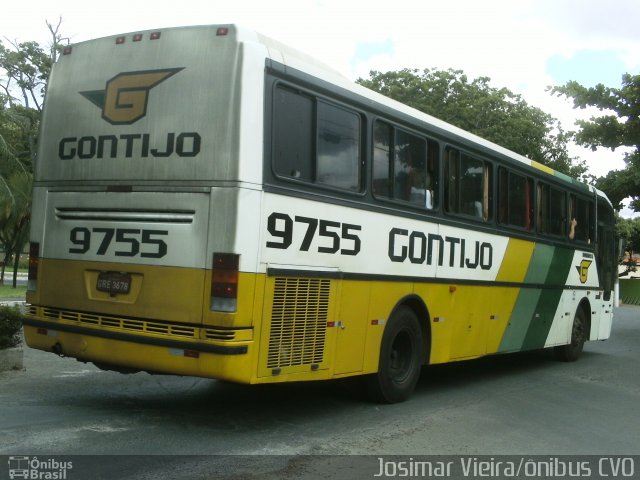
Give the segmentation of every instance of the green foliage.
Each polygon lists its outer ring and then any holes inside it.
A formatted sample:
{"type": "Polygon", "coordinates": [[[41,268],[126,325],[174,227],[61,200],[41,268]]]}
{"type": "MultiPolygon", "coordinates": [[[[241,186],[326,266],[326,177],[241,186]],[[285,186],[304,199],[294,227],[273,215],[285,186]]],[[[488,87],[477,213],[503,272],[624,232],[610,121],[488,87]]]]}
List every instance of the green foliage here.
{"type": "Polygon", "coordinates": [[[631,253],[640,251],[640,218],[631,219],[621,218],[617,218],[616,227],[616,233],[619,238],[623,240],[625,250],[631,253]]]}
{"type": "Polygon", "coordinates": [[[55,28],[47,22],[53,41],[51,46],[47,52],[37,42],[9,42],[8,46],[0,42],[0,246],[5,253],[0,272],[0,284],[4,279],[5,269],[9,261],[13,260],[14,273],[13,284],[16,285],[16,272],[23,248],[28,239],[31,202],[32,174],[37,154],[37,141],[44,95],[52,66],[61,47],[60,43],[62,39],[58,33],[61,20],[55,28]]]}
{"type": "Polygon", "coordinates": [[[0,350],[14,347],[20,344],[20,331],[22,327],[23,320],[23,316],[18,308],[14,307],[0,306],[0,350]]]}
{"type": "Polygon", "coordinates": [[[587,169],[584,163],[577,162],[569,156],[566,148],[571,135],[563,131],[558,121],[540,109],[529,105],[518,95],[505,88],[490,87],[490,77],[481,77],[471,80],[460,70],[443,71],[426,69],[422,71],[404,69],[384,73],[372,71],[369,79],[358,79],[359,84],[463,129],[557,170],[577,178],[583,176],[587,169]]]}
{"type": "Polygon", "coordinates": [[[25,300],[27,288],[26,285],[19,285],[15,287],[10,286],[0,285],[0,298],[4,299],[21,300],[25,300]]]}
{"type": "Polygon", "coordinates": [[[603,114],[578,123],[580,130],[576,135],[576,143],[594,149],[604,147],[614,150],[626,146],[628,150],[624,158],[626,165],[625,169],[611,172],[597,181],[596,185],[604,191],[618,209],[625,198],[632,198],[631,207],[636,211],[640,211],[640,75],[623,74],[621,88],[609,88],[601,84],[588,88],[572,81],[563,86],[551,89],[554,93],[573,98],[574,108],[585,108],[589,106],[598,108],[603,114]]]}
{"type": "MultiPolygon", "coordinates": [[[[3,180],[5,188],[0,188],[0,242],[5,252],[5,257],[2,262],[6,265],[13,256],[14,262],[14,277],[13,282],[15,287],[16,281],[15,272],[18,266],[20,255],[28,239],[32,198],[31,194],[33,178],[29,172],[15,171],[7,181],[3,180]]],[[[2,271],[4,275],[4,265],[2,271]]]]}
{"type": "Polygon", "coordinates": [[[9,80],[4,87],[5,93],[11,98],[12,87],[19,91],[26,108],[34,108],[41,112],[47,81],[53,64],[52,58],[35,42],[25,42],[14,45],[11,50],[0,43],[0,68],[6,72],[5,76],[9,80]]]}

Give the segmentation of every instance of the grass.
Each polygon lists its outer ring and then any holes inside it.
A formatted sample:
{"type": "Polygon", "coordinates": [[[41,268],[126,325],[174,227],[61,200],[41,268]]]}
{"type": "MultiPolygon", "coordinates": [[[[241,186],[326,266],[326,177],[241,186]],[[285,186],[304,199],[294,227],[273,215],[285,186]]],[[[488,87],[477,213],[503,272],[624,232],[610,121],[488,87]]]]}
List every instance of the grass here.
{"type": "Polygon", "coordinates": [[[9,285],[0,285],[0,298],[20,299],[24,299],[26,294],[26,286],[19,286],[16,288],[12,287],[9,280],[9,285]]]}

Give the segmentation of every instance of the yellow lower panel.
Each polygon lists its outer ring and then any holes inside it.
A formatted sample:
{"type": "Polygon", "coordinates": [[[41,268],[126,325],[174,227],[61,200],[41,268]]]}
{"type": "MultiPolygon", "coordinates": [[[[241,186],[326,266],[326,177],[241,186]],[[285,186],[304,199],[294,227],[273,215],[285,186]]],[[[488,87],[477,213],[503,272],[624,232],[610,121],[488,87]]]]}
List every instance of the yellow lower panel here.
{"type": "Polygon", "coordinates": [[[208,294],[200,283],[207,284],[211,272],[143,267],[139,269],[141,288],[133,287],[131,293],[136,299],[98,298],[86,288],[94,288],[95,279],[91,271],[109,269],[109,265],[74,265],[64,273],[65,262],[48,261],[45,269],[48,280],[37,296],[47,307],[33,307],[29,318],[37,325],[25,327],[27,342],[32,347],[50,351],[56,343],[60,343],[66,355],[93,362],[116,363],[125,367],[176,374],[208,377],[243,383],[263,383],[325,379],[376,372],[384,328],[394,308],[402,299],[412,295],[420,297],[429,311],[429,318],[420,318],[431,332],[430,363],[442,363],[496,353],[518,294],[518,288],[419,283],[270,277],[263,274],[241,273],[238,313],[209,313],[208,294]],[[184,349],[168,347],[173,341],[224,347],[245,346],[247,353],[231,355],[201,351],[197,359],[184,355],[184,349]],[[164,307],[172,301],[172,309],[186,308],[185,316],[176,315],[175,326],[162,332],[158,329],[171,323],[164,307]],[[87,296],[65,293],[63,287],[52,285],[52,278],[59,278],[76,291],[81,287],[87,296]],[[163,273],[169,273],[184,281],[157,288],[163,273]],[[56,322],[83,328],[55,331],[56,322]],[[114,335],[92,335],[86,328],[99,328],[114,335]],[[104,312],[105,322],[93,319],[91,312],[104,312]],[[163,346],[151,344],[150,338],[164,340],[163,346]],[[46,324],[49,330],[43,334],[35,327],[46,324]],[[76,317],[65,310],[80,312],[76,317]],[[166,289],[172,286],[176,288],[172,293],[166,289]]]}
{"type": "Polygon", "coordinates": [[[38,274],[38,291],[27,296],[30,304],[53,306],[57,308],[94,312],[132,317],[139,317],[189,323],[202,323],[202,305],[205,294],[205,270],[173,267],[119,264],[62,260],[41,259],[38,274]],[[102,271],[128,272],[131,276],[131,291],[127,294],[118,294],[114,296],[97,290],[96,285],[98,273],[102,271]]]}
{"type": "Polygon", "coordinates": [[[519,288],[439,284],[417,284],[414,292],[423,299],[430,313],[432,342],[431,347],[430,363],[435,364],[478,357],[488,354],[496,353],[517,298],[519,288]]]}

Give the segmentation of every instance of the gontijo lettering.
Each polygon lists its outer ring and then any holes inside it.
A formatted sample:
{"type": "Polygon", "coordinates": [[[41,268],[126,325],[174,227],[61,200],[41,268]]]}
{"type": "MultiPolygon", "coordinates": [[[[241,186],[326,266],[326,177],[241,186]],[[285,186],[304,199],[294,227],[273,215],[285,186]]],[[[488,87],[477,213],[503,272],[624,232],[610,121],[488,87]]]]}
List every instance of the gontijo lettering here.
{"type": "Polygon", "coordinates": [[[112,135],[72,137],[61,138],[58,147],[58,155],[61,160],[104,158],[143,158],[156,157],[160,158],[175,155],[179,157],[194,157],[200,153],[201,137],[197,132],[184,132],[182,133],[169,133],[161,138],[154,138],[148,133],[123,134],[118,136],[112,135]]]}
{"type": "Polygon", "coordinates": [[[445,236],[417,231],[410,232],[406,229],[392,228],[389,233],[389,243],[388,256],[392,262],[402,263],[409,259],[410,263],[432,265],[436,262],[438,266],[442,266],[446,260],[449,267],[456,267],[460,268],[490,270],[493,262],[493,246],[489,242],[472,241],[468,242],[463,238],[445,236]]]}

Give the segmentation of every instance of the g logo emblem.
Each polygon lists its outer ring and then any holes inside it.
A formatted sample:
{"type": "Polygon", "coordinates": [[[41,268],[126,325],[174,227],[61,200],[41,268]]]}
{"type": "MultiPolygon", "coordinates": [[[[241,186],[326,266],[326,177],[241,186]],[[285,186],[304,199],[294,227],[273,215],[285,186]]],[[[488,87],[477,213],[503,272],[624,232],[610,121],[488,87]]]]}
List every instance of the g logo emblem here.
{"type": "Polygon", "coordinates": [[[105,90],[80,92],[83,96],[102,109],[102,118],[113,125],[127,125],[135,122],[146,115],[147,106],[150,90],[171,76],[182,70],[184,68],[173,68],[158,70],[121,73],[107,81],[105,90]]]}
{"type": "Polygon", "coordinates": [[[581,283],[583,284],[587,282],[588,278],[588,272],[589,268],[593,261],[589,260],[582,260],[579,266],[575,266],[579,274],[579,278],[581,283]]]}

